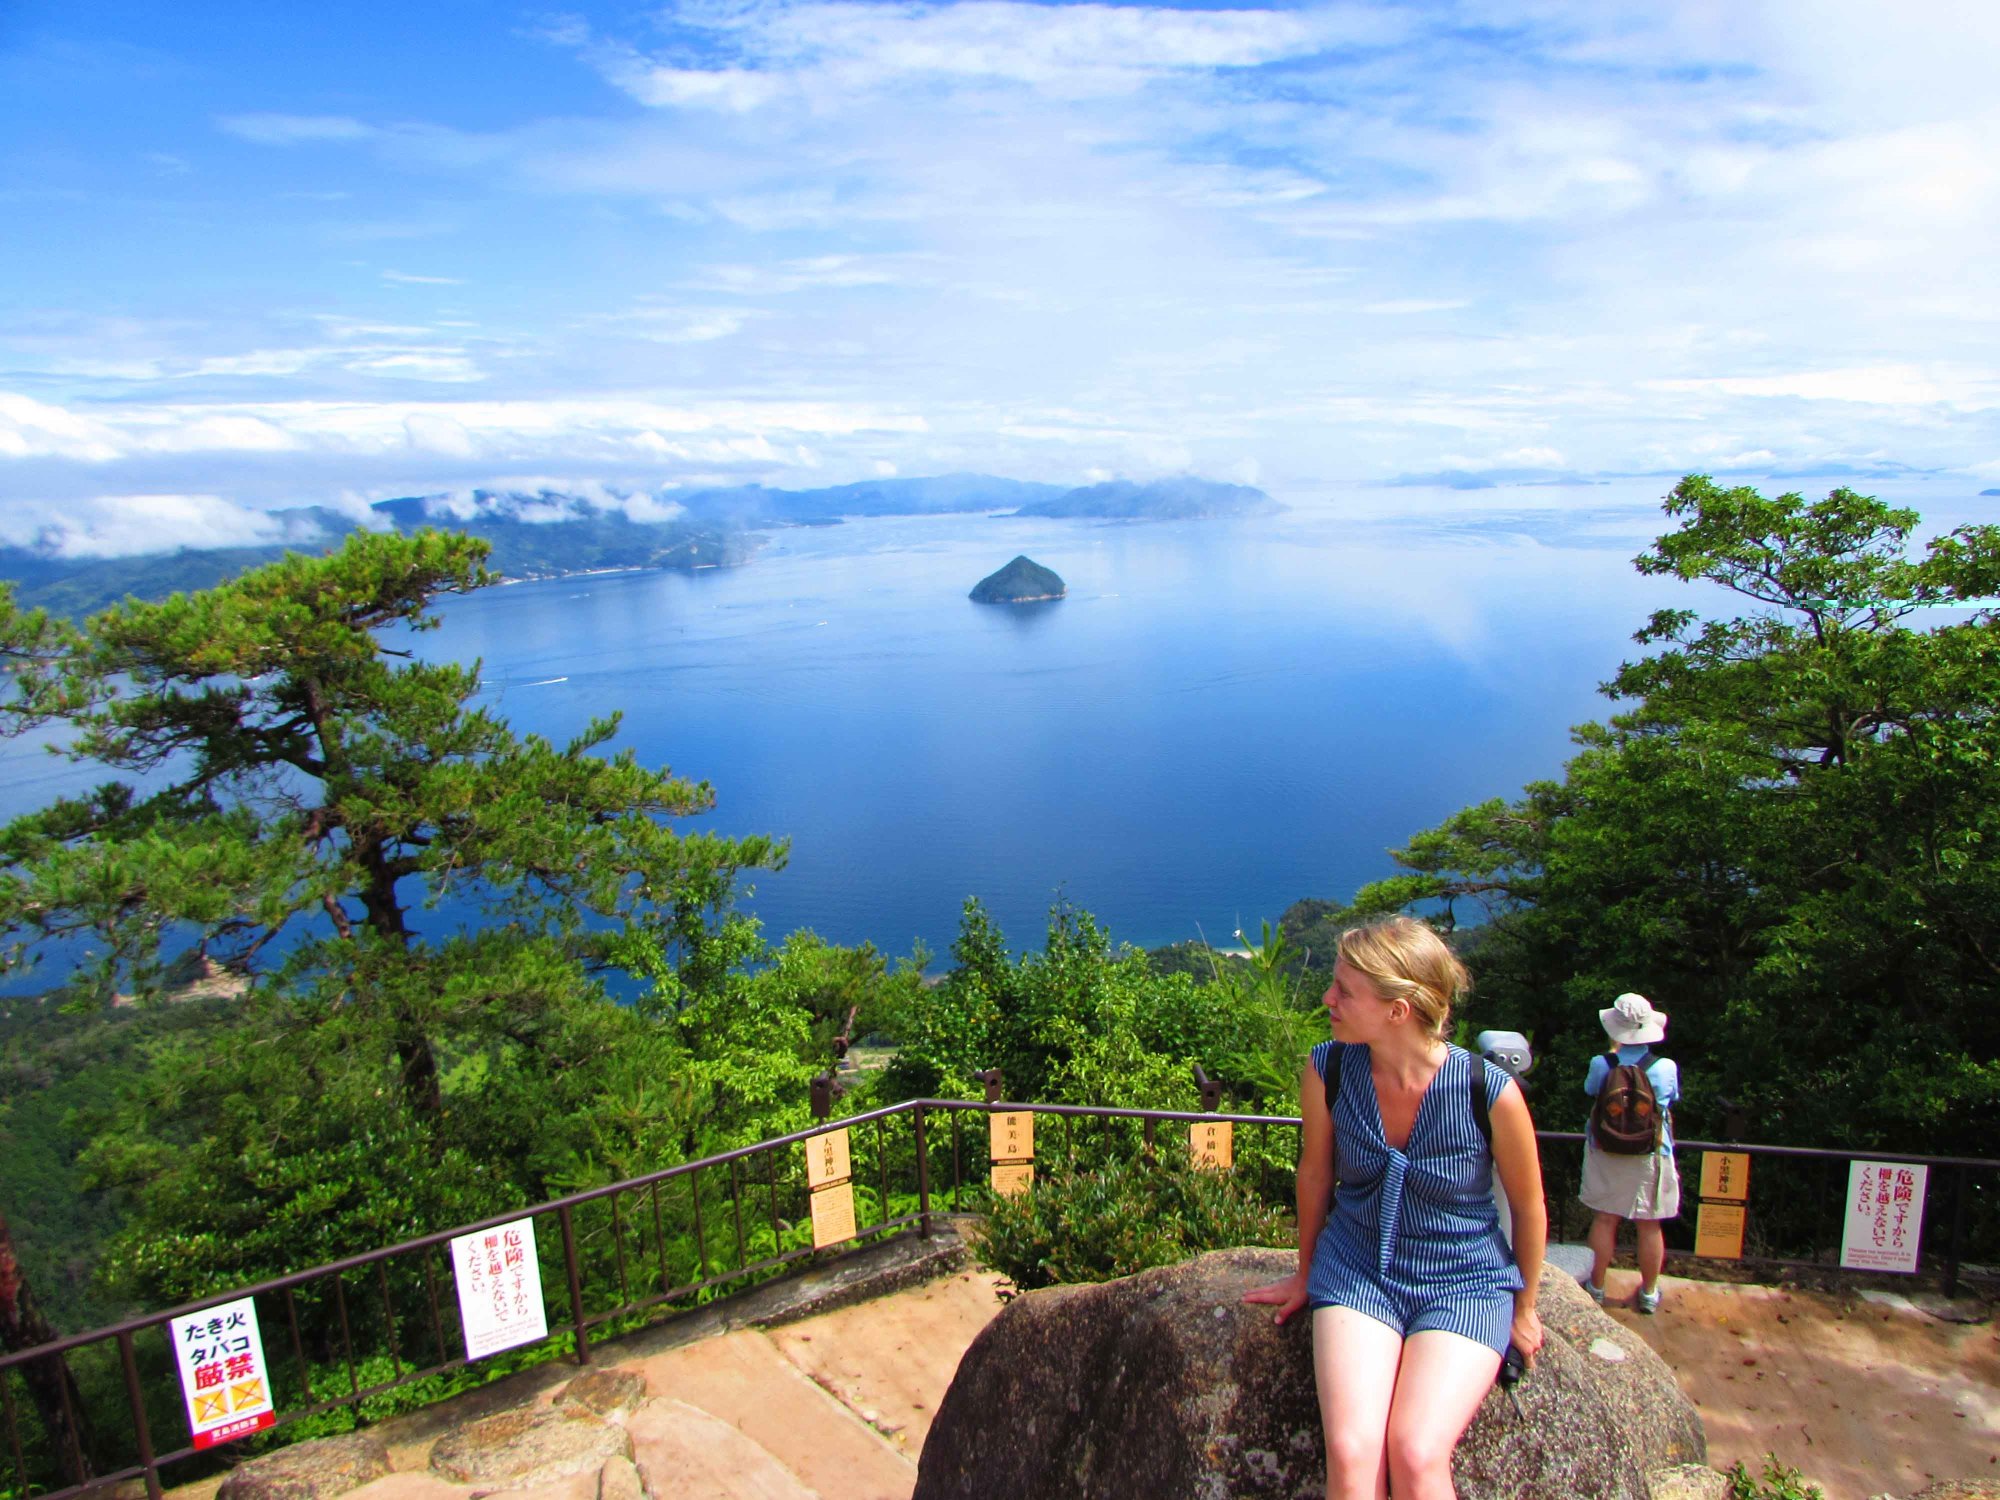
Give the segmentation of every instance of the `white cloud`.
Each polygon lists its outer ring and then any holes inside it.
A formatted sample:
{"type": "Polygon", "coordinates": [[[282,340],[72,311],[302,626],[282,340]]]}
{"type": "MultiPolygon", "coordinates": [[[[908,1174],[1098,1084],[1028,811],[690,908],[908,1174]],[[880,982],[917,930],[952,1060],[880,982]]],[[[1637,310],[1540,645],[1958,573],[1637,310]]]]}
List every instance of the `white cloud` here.
{"type": "Polygon", "coordinates": [[[393,284],[406,285],[458,286],[464,284],[461,278],[444,276],[407,273],[394,270],[384,270],[379,274],[382,280],[393,284]]]}
{"type": "Polygon", "coordinates": [[[275,113],[248,113],[220,117],[216,122],[220,129],[243,140],[265,145],[284,145],[364,140],[379,133],[375,128],[351,117],[330,115],[295,115],[275,113]]]}
{"type": "Polygon", "coordinates": [[[71,559],[118,556],[193,548],[246,546],[316,539],[314,528],[210,494],[126,494],[97,496],[60,503],[25,502],[0,511],[0,544],[33,549],[47,556],[71,559]]]}

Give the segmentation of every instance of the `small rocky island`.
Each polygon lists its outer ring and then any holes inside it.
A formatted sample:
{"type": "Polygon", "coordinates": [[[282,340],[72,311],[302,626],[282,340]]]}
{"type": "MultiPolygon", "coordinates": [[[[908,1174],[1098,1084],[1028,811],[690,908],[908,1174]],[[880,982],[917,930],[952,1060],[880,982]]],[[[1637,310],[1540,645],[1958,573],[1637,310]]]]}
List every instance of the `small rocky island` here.
{"type": "Polygon", "coordinates": [[[1066,585],[1058,574],[1020,554],[1003,567],[979,582],[968,595],[973,602],[1000,604],[1037,602],[1061,599],[1066,595],[1066,585]]]}

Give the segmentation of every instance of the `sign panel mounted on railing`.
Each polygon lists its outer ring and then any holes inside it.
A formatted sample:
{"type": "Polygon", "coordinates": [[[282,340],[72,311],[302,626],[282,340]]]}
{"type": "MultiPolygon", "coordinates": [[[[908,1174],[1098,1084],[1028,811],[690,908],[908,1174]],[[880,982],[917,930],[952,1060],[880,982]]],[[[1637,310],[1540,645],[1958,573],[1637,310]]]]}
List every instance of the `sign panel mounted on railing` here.
{"type": "Polygon", "coordinates": [[[187,1406],[194,1448],[203,1449],[270,1427],[275,1424],[275,1410],[253,1299],[243,1299],[171,1320],[170,1331],[187,1406]]]}
{"type": "Polygon", "coordinates": [[[1840,1263],[1842,1267],[1913,1274],[1917,1269],[1928,1170],[1927,1166],[1855,1160],[1851,1164],[1840,1263]]]}
{"type": "Polygon", "coordinates": [[[1700,1198],[1729,1201],[1747,1201],[1749,1188],[1750,1156],[1747,1152],[1711,1151],[1703,1152],[1699,1194],[1700,1198]]]}
{"type": "Polygon", "coordinates": [[[449,1241],[468,1360],[546,1338],[548,1332],[532,1217],[458,1237],[449,1241]]]}
{"type": "Polygon", "coordinates": [[[1013,1196],[1026,1191],[1032,1186],[1034,1178],[1034,1116],[1032,1111],[1001,1111],[989,1115],[990,1178],[991,1188],[996,1195],[1013,1196]]]}
{"type": "Polygon", "coordinates": [[[804,1142],[814,1248],[821,1249],[853,1238],[857,1228],[852,1182],[850,1135],[847,1127],[827,1131],[804,1142]]]}
{"type": "Polygon", "coordinates": [[[1195,1166],[1226,1171],[1233,1166],[1233,1121],[1198,1121],[1190,1124],[1190,1146],[1195,1166]]]}
{"type": "Polygon", "coordinates": [[[1746,1224],[1746,1205],[1739,1203],[1704,1199],[1699,1205],[1694,1253],[1697,1257],[1733,1260],[1742,1258],[1746,1224]]]}

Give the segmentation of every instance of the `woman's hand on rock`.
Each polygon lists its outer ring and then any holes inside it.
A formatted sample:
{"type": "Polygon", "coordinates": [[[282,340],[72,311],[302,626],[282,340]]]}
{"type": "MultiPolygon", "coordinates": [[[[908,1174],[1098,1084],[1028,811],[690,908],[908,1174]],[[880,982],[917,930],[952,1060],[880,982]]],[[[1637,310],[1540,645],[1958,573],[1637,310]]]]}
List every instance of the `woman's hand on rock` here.
{"type": "Polygon", "coordinates": [[[1512,1342],[1524,1357],[1531,1368],[1544,1341],[1544,1332],[1537,1311],[1532,1307],[1521,1308],[1517,1306],[1512,1325],[1512,1342]]]}
{"type": "Polygon", "coordinates": [[[1307,1299],[1307,1275],[1302,1270],[1283,1280],[1245,1292],[1242,1300],[1246,1303],[1274,1305],[1278,1308],[1274,1321],[1280,1325],[1305,1306],[1307,1299]]]}

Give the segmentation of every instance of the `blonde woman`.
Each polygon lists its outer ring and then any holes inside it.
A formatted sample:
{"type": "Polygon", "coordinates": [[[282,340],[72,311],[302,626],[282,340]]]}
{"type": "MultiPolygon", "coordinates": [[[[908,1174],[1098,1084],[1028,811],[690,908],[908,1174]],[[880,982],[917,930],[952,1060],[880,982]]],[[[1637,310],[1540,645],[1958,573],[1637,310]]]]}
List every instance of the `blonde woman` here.
{"type": "Polygon", "coordinates": [[[1283,1281],[1246,1293],[1246,1301],[1275,1305],[1279,1322],[1312,1307],[1315,1369],[1327,1454],[1330,1500],[1450,1500],[1452,1454],[1512,1343],[1531,1364],[1543,1340],[1535,1298],[1546,1243],[1546,1217],[1533,1124],[1519,1088],[1504,1070],[1445,1041],[1452,1005],[1469,987],[1469,975],[1439,936],[1423,923],[1400,917],[1343,933],[1326,1005],[1334,1038],[1315,1047],[1301,1078],[1302,1145],[1298,1176],[1299,1271],[1283,1281]],[[1503,1239],[1490,1188],[1496,1168],[1511,1208],[1513,1250],[1503,1239]]]}

